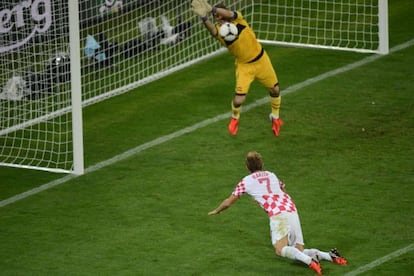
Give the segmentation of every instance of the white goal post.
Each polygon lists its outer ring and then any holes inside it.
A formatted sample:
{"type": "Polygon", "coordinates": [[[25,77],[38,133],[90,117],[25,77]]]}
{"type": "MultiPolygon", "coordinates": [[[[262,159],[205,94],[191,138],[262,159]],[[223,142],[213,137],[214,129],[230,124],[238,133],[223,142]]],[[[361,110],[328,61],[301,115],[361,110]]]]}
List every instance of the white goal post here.
{"type": "Polygon", "coordinates": [[[21,168],[35,169],[63,173],[83,174],[82,114],[81,93],[80,85],[78,9],[77,1],[27,0],[2,0],[0,6],[0,146],[0,165],[21,168]]]}
{"type": "MultiPolygon", "coordinates": [[[[197,17],[191,12],[190,1],[171,0],[1,0],[0,8],[0,166],[7,166],[79,174],[84,172],[83,149],[82,108],[86,106],[132,90],[138,87],[225,51],[206,31],[197,17]]],[[[254,29],[259,40],[264,43],[287,46],[310,47],[380,54],[388,54],[388,0],[276,0],[224,0],[230,9],[240,10],[254,29]]]]}

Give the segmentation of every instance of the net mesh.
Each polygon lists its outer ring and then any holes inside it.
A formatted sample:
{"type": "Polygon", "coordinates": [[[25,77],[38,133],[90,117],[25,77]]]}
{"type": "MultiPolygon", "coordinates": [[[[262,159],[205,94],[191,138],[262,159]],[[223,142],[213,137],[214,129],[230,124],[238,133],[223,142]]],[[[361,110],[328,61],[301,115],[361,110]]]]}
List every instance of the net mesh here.
{"type": "Polygon", "coordinates": [[[71,105],[70,98],[70,60],[68,56],[68,6],[64,1],[18,1],[3,0],[1,4],[0,45],[0,85],[2,85],[0,100],[0,162],[20,166],[53,168],[57,169],[70,170],[72,166],[71,125],[71,117],[69,113],[61,113],[60,110],[66,109],[71,105]],[[57,111],[60,115],[53,116],[57,111]]]}
{"type": "Polygon", "coordinates": [[[347,50],[357,50],[369,52],[374,52],[378,50],[379,46],[379,35],[378,0],[279,0],[277,1],[261,1],[261,5],[257,5],[256,16],[260,16],[253,25],[259,38],[270,43],[281,44],[286,44],[327,48],[333,48],[347,50]]]}

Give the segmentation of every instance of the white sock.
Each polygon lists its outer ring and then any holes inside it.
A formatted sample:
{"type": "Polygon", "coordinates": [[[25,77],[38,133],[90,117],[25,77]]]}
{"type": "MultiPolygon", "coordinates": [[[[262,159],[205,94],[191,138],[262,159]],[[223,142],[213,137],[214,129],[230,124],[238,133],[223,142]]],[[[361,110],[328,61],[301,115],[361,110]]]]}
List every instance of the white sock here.
{"type": "Polygon", "coordinates": [[[295,247],[289,246],[284,246],[281,252],[281,256],[286,257],[293,260],[297,260],[302,262],[308,265],[311,263],[312,259],[311,257],[303,253],[295,247]]]}
{"type": "Polygon", "coordinates": [[[319,260],[325,260],[333,262],[332,261],[332,259],[328,252],[324,252],[317,249],[306,249],[302,252],[305,254],[311,257],[317,255],[319,260]]]}

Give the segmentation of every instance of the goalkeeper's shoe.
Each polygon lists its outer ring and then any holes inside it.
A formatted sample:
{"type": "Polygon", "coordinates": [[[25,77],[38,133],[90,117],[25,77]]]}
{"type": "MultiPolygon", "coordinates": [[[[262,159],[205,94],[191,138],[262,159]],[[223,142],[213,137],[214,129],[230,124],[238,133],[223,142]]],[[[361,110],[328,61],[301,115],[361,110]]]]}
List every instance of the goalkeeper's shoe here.
{"type": "Polygon", "coordinates": [[[232,117],[228,126],[228,130],[231,135],[236,135],[238,131],[238,127],[239,119],[237,118],[232,117]]]}
{"type": "Polygon", "coordinates": [[[281,119],[277,118],[273,118],[272,114],[270,114],[269,117],[272,121],[272,130],[275,136],[279,136],[280,134],[280,128],[283,124],[283,121],[281,119]]]}
{"type": "Polygon", "coordinates": [[[322,269],[319,262],[313,259],[312,260],[310,264],[309,263],[309,268],[316,272],[318,275],[322,275],[322,269]]]}
{"type": "Polygon", "coordinates": [[[334,248],[329,251],[329,254],[332,259],[332,263],[333,262],[340,265],[344,266],[348,264],[348,262],[345,258],[340,255],[336,248],[334,248]]]}

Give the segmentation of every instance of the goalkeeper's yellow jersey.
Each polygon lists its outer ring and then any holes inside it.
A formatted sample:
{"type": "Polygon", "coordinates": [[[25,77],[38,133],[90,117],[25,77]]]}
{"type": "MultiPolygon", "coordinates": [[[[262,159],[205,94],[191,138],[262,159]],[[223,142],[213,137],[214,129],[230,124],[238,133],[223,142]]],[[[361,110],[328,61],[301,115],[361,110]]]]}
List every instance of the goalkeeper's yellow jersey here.
{"type": "MultiPolygon", "coordinates": [[[[246,63],[254,61],[262,52],[262,48],[261,44],[257,41],[256,36],[254,32],[243,17],[241,12],[237,11],[237,18],[230,21],[237,26],[238,32],[238,38],[231,42],[224,41],[218,34],[217,38],[221,43],[221,44],[228,48],[231,54],[235,56],[236,62],[241,63],[246,63]]],[[[218,23],[216,27],[219,34],[220,25],[218,23]]]]}

